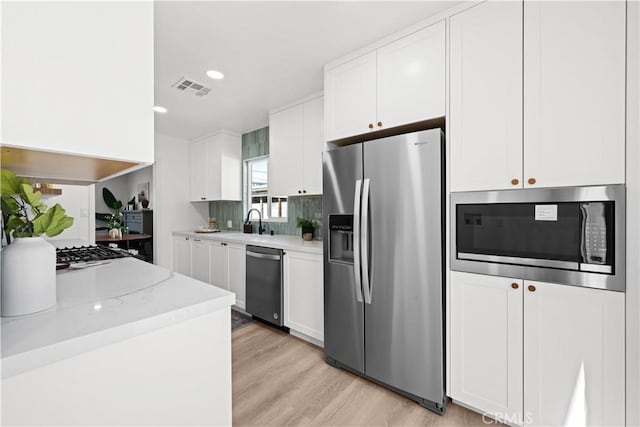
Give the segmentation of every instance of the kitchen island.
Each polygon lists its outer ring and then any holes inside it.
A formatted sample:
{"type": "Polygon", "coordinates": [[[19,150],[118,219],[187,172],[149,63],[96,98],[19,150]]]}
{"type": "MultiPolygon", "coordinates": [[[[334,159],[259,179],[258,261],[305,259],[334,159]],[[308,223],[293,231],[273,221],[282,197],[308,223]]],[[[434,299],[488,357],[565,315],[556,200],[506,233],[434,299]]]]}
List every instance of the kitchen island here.
{"type": "Polygon", "coordinates": [[[82,270],[59,272],[57,276],[57,307],[42,312],[18,317],[3,318],[1,326],[2,357],[2,425],[231,425],[231,357],[230,306],[236,301],[232,293],[133,258],[123,258],[82,270]]]}

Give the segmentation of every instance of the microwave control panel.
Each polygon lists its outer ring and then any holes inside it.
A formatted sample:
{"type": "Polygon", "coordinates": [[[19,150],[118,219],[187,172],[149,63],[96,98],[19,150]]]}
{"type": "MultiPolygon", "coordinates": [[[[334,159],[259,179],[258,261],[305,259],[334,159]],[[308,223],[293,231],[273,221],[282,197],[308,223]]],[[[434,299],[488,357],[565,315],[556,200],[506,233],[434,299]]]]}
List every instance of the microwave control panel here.
{"type": "Polygon", "coordinates": [[[608,203],[602,202],[581,203],[583,233],[582,254],[583,262],[588,264],[605,265],[612,265],[611,259],[612,255],[609,250],[612,242],[612,230],[607,227],[607,223],[612,223],[606,219],[612,217],[612,206],[608,206],[608,203]]]}

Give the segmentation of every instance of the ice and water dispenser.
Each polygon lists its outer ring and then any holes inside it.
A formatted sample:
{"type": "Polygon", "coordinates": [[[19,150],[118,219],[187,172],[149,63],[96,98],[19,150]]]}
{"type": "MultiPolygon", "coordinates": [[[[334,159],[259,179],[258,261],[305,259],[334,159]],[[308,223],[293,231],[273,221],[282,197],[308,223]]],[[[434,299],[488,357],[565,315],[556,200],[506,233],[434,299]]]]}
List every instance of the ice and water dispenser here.
{"type": "Polygon", "coordinates": [[[353,216],[354,215],[329,215],[329,261],[338,263],[353,264],[354,256],[353,216]]]}

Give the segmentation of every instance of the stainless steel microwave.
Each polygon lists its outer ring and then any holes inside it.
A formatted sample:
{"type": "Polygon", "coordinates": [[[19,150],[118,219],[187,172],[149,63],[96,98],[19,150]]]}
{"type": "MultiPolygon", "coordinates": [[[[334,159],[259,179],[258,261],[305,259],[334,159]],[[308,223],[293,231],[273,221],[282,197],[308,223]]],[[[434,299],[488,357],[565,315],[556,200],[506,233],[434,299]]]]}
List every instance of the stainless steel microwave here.
{"type": "Polygon", "coordinates": [[[527,189],[479,192],[451,193],[451,266],[452,270],[478,273],[619,291],[625,291],[625,185],[604,186],[527,189]]]}

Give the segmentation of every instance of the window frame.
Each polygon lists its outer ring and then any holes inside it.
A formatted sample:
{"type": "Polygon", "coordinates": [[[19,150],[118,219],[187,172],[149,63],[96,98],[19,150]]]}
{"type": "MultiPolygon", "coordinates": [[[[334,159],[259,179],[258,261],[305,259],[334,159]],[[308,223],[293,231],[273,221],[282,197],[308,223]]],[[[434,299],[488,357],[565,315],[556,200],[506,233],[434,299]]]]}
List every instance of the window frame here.
{"type": "MultiPolygon", "coordinates": [[[[288,196],[275,196],[270,193],[269,188],[269,171],[270,167],[269,160],[269,154],[261,156],[243,160],[243,206],[245,215],[251,207],[251,201],[252,195],[250,185],[250,177],[251,171],[250,164],[255,161],[263,160],[267,159],[267,211],[269,214],[269,218],[262,218],[262,222],[283,223],[288,223],[288,216],[280,217],[271,217],[270,215],[272,211],[272,198],[282,198],[286,199],[288,204],[288,196]]],[[[254,220],[258,218],[250,218],[254,220]]]]}

